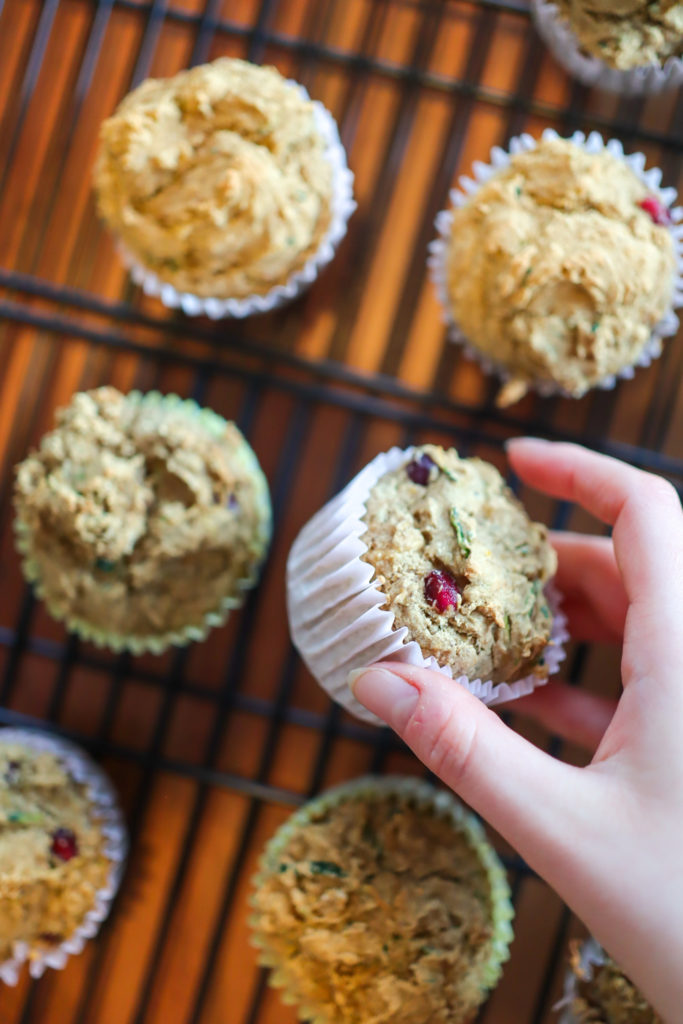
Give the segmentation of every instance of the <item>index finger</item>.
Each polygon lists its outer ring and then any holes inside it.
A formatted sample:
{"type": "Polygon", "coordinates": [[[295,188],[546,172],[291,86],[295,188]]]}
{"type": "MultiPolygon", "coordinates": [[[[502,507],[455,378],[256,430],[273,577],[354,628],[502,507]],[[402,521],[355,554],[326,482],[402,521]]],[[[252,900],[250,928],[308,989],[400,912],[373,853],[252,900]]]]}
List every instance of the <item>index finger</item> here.
{"type": "Polygon", "coordinates": [[[563,598],[563,611],[568,616],[570,632],[574,639],[607,642],[622,642],[628,605],[628,599],[616,560],[612,541],[610,537],[564,531],[551,531],[550,540],[558,556],[558,562],[555,580],[563,598]]]}
{"type": "Polygon", "coordinates": [[[508,454],[514,470],[524,482],[553,497],[577,503],[604,522],[613,526],[613,539],[615,554],[630,603],[649,603],[656,594],[670,607],[680,607],[683,569],[683,518],[679,499],[674,488],[664,479],[637,469],[619,461],[573,444],[551,442],[529,438],[517,438],[508,443],[508,454]]]}

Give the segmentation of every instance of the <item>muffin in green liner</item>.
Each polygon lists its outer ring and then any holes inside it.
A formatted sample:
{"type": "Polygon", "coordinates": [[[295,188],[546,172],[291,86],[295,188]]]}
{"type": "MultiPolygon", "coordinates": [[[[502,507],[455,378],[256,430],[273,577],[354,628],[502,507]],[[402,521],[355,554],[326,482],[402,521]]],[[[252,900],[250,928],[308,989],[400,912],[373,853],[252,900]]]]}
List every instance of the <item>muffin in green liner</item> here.
{"type": "Polygon", "coordinates": [[[252,938],[262,964],[272,968],[270,984],[282,989],[282,1000],[296,1007],[299,1017],[314,1024],[436,1024],[468,1024],[501,975],[511,939],[513,910],[505,873],[479,822],[452,795],[414,778],[368,776],[332,789],[295,812],[267,844],[254,880],[252,938]]]}
{"type": "Polygon", "coordinates": [[[17,468],[15,488],[16,542],[23,559],[23,571],[53,615],[86,640],[120,651],[160,653],[170,646],[204,639],[211,627],[223,625],[231,610],[241,605],[245,590],[254,585],[270,539],[271,511],[267,484],[256,457],[237,427],[212,411],[170,394],[131,392],[125,396],[110,386],[74,395],[69,405],[57,413],[57,425],[17,468]]]}
{"type": "Polygon", "coordinates": [[[662,1020],[637,988],[593,938],[584,941],[570,943],[569,962],[570,966],[565,981],[564,997],[558,1007],[563,1009],[559,1024],[663,1024],[662,1020]]]}

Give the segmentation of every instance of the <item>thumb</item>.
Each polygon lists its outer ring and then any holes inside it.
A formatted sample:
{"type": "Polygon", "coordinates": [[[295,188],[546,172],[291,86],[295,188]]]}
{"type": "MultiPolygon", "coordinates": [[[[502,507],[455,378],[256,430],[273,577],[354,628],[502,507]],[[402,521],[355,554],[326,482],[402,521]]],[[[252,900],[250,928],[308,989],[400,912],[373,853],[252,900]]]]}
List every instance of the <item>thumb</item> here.
{"type": "Polygon", "coordinates": [[[593,843],[602,845],[604,818],[602,779],[592,777],[591,772],[570,766],[549,756],[506,726],[499,717],[474,696],[442,673],[399,663],[381,663],[349,675],[349,684],[357,700],[391,726],[430,770],[455,791],[517,849],[530,865],[556,887],[574,860],[577,840],[581,843],[582,857],[589,856],[593,843]]]}

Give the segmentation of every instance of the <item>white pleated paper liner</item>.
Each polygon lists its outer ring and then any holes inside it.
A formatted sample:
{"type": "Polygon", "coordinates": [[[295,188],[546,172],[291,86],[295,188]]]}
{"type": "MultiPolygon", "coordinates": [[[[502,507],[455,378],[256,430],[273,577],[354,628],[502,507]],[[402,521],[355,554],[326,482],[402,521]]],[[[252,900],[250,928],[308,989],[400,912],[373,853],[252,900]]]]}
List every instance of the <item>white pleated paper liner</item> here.
{"type": "MultiPolygon", "coordinates": [[[[459,187],[450,192],[450,208],[439,213],[434,221],[438,237],[429,244],[428,266],[442,309],[450,340],[460,345],[468,358],[478,363],[486,373],[496,374],[504,383],[515,376],[514,371],[497,362],[471,344],[454,319],[448,292],[448,251],[451,235],[454,209],[463,206],[478,189],[498,171],[508,166],[513,155],[535,149],[539,141],[526,133],[510,140],[509,152],[496,145],[491,149],[489,163],[474,161],[471,177],[464,176],[459,179],[459,187]]],[[[676,189],[669,187],[661,188],[662,171],[658,168],[645,169],[646,157],[643,153],[625,154],[621,142],[614,139],[605,142],[598,132],[592,132],[587,136],[578,130],[568,140],[593,155],[605,149],[615,157],[624,161],[648,189],[668,210],[673,221],[670,228],[676,259],[676,269],[670,309],[653,329],[650,337],[633,364],[626,365],[616,374],[609,374],[593,387],[611,391],[618,379],[633,379],[636,367],[646,367],[662,353],[662,339],[676,334],[680,322],[674,310],[683,304],[683,207],[673,205],[677,199],[676,189]]],[[[529,387],[543,396],[558,395],[572,398],[576,397],[551,380],[530,381],[529,387]]],[[[542,133],[542,140],[560,138],[559,134],[551,128],[542,133]]]]}
{"type": "Polygon", "coordinates": [[[683,85],[683,58],[671,57],[662,65],[653,63],[632,69],[622,70],[612,67],[598,58],[584,51],[568,20],[558,9],[556,5],[545,0],[531,0],[531,13],[538,32],[559,64],[570,74],[586,85],[625,95],[639,95],[654,94],[683,85]]]}
{"type": "Polygon", "coordinates": [[[94,904],[81,923],[68,938],[50,950],[32,949],[27,942],[15,943],[13,957],[0,963],[0,978],[5,984],[13,986],[17,984],[24,964],[28,961],[30,977],[40,978],[47,968],[63,970],[69,957],[81,953],[87,941],[96,935],[103,920],[107,917],[120,883],[128,848],[128,838],[121,811],[118,806],[116,793],[108,777],[79,747],[57,736],[25,729],[3,728],[0,732],[0,743],[16,743],[35,750],[49,752],[59,757],[68,772],[77,782],[86,786],[88,798],[97,809],[97,815],[101,830],[105,838],[104,853],[111,865],[106,886],[97,891],[94,904]]]}
{"type": "MultiPolygon", "coordinates": [[[[292,838],[310,825],[323,812],[350,800],[379,800],[397,796],[450,822],[476,853],[486,872],[489,890],[493,931],[488,962],[484,966],[481,979],[482,994],[494,988],[502,973],[503,965],[509,958],[509,947],[513,937],[512,923],[514,912],[505,870],[478,819],[466,809],[453,794],[416,778],[397,776],[364,776],[328,790],[299,809],[281,826],[265,847],[253,883],[255,892],[278,869],[283,854],[292,838]]],[[[250,919],[252,944],[259,950],[259,964],[271,968],[269,984],[281,990],[282,1002],[296,1007],[298,1017],[312,1024],[331,1024],[330,1014],[324,1009],[310,1005],[301,996],[284,960],[270,950],[268,936],[261,933],[258,903],[253,895],[250,902],[255,911],[250,919]]]]}
{"type": "MultiPolygon", "coordinates": [[[[566,972],[562,999],[553,1008],[561,1013],[558,1024],[586,1024],[585,1018],[580,1018],[573,1012],[572,1005],[574,1001],[579,995],[579,981],[574,971],[570,967],[566,972]]],[[[603,948],[591,937],[580,944],[579,949],[579,970],[589,981],[592,976],[592,967],[602,965],[606,960],[603,948]]]]}
{"type": "MultiPolygon", "coordinates": [[[[118,249],[122,259],[128,268],[133,281],[140,286],[145,294],[157,298],[168,308],[181,310],[188,316],[206,316],[212,319],[241,318],[269,312],[293,301],[313,283],[322,269],[333,259],[336,250],[346,233],[348,220],[356,208],[353,192],[354,175],[348,166],[346,153],[340,139],[338,127],[333,117],[320,101],[312,101],[315,126],[325,143],[325,157],[332,167],[332,192],[330,225],[317,250],[300,270],[296,271],[284,284],[278,284],[264,294],[255,294],[240,298],[208,298],[178,291],[170,284],[163,281],[141,263],[119,242],[118,249]]],[[[288,80],[288,84],[297,89],[304,99],[311,100],[307,90],[294,80],[288,80]]]]}
{"type": "MultiPolygon", "coordinates": [[[[376,583],[371,583],[375,568],[360,557],[367,549],[361,537],[367,528],[362,521],[370,491],[379,478],[410,461],[415,450],[394,448],[377,456],[334,498],[305,525],[294,542],[287,562],[287,603],[290,631],[294,643],[307,667],[327,693],[347,710],[364,721],[379,725],[385,724],[356,700],[347,684],[348,673],[383,660],[394,661],[437,670],[452,678],[451,667],[439,665],[434,657],[424,657],[418,643],[409,639],[407,627],[393,629],[394,613],[383,607],[386,598],[376,583]]],[[[522,697],[548,680],[531,674],[520,680],[495,684],[491,681],[459,676],[454,680],[489,705],[522,697]]],[[[554,674],[565,655],[563,644],[569,638],[565,617],[559,607],[559,596],[552,585],[546,585],[545,593],[553,615],[551,639],[543,654],[549,675],[554,674]]]]}

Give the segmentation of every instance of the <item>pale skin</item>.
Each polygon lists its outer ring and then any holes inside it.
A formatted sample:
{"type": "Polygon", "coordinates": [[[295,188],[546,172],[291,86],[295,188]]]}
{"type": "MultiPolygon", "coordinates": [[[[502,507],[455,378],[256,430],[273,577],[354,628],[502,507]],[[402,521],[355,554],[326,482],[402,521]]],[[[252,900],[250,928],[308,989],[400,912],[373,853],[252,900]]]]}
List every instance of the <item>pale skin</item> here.
{"type": "Polygon", "coordinates": [[[612,528],[612,539],[568,533],[552,537],[560,558],[557,581],[564,594],[571,632],[576,639],[622,643],[622,694],[617,704],[555,681],[513,705],[550,729],[595,751],[589,766],[578,769],[552,757],[506,726],[496,713],[440,673],[385,662],[351,675],[355,697],[396,731],[427,766],[489,822],[564,899],[642,991],[667,1024],[683,1021],[683,632],[683,516],[676,491],[665,480],[574,445],[518,438],[507,446],[510,464],[523,482],[551,496],[576,502],[612,528]]]}

